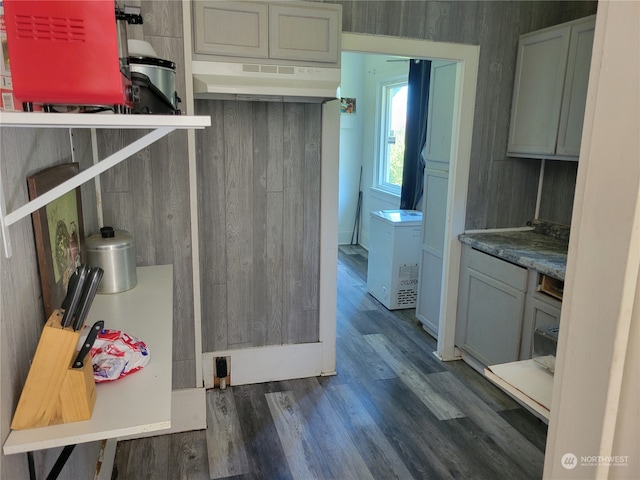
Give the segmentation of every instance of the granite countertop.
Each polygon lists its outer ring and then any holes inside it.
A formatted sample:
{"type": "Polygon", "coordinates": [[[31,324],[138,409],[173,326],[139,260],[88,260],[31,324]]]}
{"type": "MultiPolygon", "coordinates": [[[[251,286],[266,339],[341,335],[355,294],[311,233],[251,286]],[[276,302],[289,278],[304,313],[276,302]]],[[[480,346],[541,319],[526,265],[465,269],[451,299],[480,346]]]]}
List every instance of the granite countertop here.
{"type": "Polygon", "coordinates": [[[524,267],[533,269],[560,280],[564,280],[565,275],[568,245],[568,239],[561,236],[546,234],[535,225],[531,230],[478,232],[463,234],[459,236],[460,241],[484,252],[524,267]]]}

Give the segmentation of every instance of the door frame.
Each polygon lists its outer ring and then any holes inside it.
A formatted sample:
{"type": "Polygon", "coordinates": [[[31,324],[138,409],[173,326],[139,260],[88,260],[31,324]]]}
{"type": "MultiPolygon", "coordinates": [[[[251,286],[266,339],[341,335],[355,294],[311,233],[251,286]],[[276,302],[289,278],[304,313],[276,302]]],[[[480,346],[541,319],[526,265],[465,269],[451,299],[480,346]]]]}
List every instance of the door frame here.
{"type": "Polygon", "coordinates": [[[451,157],[447,205],[440,314],[436,355],[442,360],[453,360],[461,357],[455,346],[455,338],[459,274],[461,257],[461,244],[457,237],[465,231],[467,197],[474,113],[479,60],[480,46],[449,43],[376,35],[342,33],[342,51],[370,54],[381,54],[433,60],[447,60],[457,62],[456,89],[452,130],[451,157]]]}

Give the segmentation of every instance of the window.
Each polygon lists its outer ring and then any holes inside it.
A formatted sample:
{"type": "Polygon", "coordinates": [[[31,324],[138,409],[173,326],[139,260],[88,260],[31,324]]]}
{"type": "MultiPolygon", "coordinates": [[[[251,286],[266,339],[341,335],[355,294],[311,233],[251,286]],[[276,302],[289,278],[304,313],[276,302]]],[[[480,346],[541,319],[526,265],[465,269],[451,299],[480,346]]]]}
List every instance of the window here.
{"type": "Polygon", "coordinates": [[[380,94],[379,126],[380,147],[378,151],[377,167],[377,188],[399,196],[401,192],[404,157],[405,129],[406,117],[407,83],[406,79],[389,82],[381,84],[380,94]]]}

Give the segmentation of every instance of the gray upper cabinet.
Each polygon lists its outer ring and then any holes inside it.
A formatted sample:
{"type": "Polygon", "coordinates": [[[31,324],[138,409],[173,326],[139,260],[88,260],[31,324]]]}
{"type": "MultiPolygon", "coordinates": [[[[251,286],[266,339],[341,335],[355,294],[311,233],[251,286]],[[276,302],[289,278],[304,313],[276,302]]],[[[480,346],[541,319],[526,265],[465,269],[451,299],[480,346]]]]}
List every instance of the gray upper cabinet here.
{"type": "Polygon", "coordinates": [[[586,20],[577,23],[572,26],[563,99],[556,151],[557,155],[579,156],[583,122],[587,96],[587,92],[595,25],[595,18],[591,17],[586,20]]]}
{"type": "Polygon", "coordinates": [[[194,53],[247,59],[303,62],[327,65],[338,65],[340,59],[341,5],[307,2],[289,2],[281,3],[218,1],[197,1],[193,3],[194,29],[194,53]]]}
{"type": "Polygon", "coordinates": [[[523,35],[519,43],[507,155],[520,157],[576,160],[579,154],[595,23],[595,15],[523,35]]]}
{"type": "Polygon", "coordinates": [[[339,39],[341,31],[340,18],[341,9],[331,5],[314,4],[293,4],[270,4],[269,9],[269,57],[276,59],[297,60],[338,64],[339,56],[339,39]]]}
{"type": "Polygon", "coordinates": [[[267,58],[269,53],[268,46],[268,4],[264,3],[240,2],[197,1],[193,3],[194,53],[259,58],[267,58]]]}

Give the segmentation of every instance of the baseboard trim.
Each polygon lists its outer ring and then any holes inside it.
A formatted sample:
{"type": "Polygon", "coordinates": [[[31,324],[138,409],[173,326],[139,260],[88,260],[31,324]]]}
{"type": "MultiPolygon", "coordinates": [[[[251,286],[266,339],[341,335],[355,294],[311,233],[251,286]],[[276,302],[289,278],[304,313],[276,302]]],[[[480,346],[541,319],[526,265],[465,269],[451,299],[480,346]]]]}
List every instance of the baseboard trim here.
{"type": "Polygon", "coordinates": [[[438,337],[438,333],[437,328],[433,328],[432,323],[427,320],[424,316],[417,313],[416,312],[416,317],[421,326],[423,330],[431,336],[437,341],[438,337]]]}
{"type": "Polygon", "coordinates": [[[216,357],[230,357],[229,367],[230,385],[243,385],[291,379],[312,377],[322,375],[323,342],[299,344],[271,346],[203,353],[203,376],[205,388],[214,388],[215,362],[216,357]]]}
{"type": "Polygon", "coordinates": [[[450,357],[448,357],[442,356],[442,354],[439,350],[433,353],[439,360],[444,362],[461,360],[463,359],[463,355],[462,351],[458,348],[454,346],[454,356],[450,357]]]}
{"type": "Polygon", "coordinates": [[[486,366],[476,359],[471,355],[466,352],[462,351],[461,356],[462,360],[479,373],[483,376],[485,376],[484,369],[485,371],[486,366]]]}
{"type": "Polygon", "coordinates": [[[338,245],[350,245],[353,237],[354,235],[352,230],[348,231],[342,231],[338,232],[338,245]]]}

